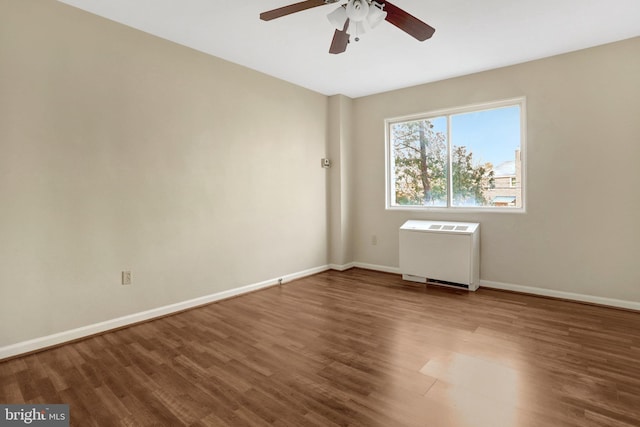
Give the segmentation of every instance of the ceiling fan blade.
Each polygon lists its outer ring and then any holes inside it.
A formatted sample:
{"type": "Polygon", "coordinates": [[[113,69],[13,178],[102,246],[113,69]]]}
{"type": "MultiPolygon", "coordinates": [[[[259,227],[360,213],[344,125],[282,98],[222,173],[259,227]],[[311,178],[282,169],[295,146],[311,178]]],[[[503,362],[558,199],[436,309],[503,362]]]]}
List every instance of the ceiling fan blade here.
{"type": "Polygon", "coordinates": [[[338,1],[339,0],[331,0],[327,1],[323,0],[307,0],[301,2],[264,12],[260,14],[260,19],[266,21],[267,21],[298,12],[320,6],[338,1]]]}
{"type": "Polygon", "coordinates": [[[387,13],[386,20],[397,27],[418,40],[423,41],[429,39],[434,34],[435,29],[412,15],[387,1],[384,1],[384,9],[387,13]]]}
{"type": "Polygon", "coordinates": [[[349,25],[349,19],[347,19],[344,25],[343,30],[335,30],[331,45],[329,51],[330,54],[337,54],[345,52],[349,41],[349,35],[347,32],[349,25]]]}

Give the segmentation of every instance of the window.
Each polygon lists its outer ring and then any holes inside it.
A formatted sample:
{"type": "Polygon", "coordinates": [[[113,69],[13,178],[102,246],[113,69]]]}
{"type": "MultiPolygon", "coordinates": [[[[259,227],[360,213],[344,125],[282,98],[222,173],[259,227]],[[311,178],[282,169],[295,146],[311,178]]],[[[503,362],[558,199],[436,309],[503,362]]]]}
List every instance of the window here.
{"type": "Polygon", "coordinates": [[[386,120],[387,186],[387,209],[472,209],[524,211],[524,169],[525,102],[524,98],[510,100],[429,113],[408,117],[386,120]]]}

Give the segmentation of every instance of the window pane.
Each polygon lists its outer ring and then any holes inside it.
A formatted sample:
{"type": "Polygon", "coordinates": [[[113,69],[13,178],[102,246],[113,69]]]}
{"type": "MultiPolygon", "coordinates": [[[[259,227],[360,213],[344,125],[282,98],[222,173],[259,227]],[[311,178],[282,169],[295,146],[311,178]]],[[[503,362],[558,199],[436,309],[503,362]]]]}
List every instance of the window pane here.
{"type": "Polygon", "coordinates": [[[523,152],[525,143],[521,127],[525,105],[524,97],[474,106],[452,108],[447,111],[440,110],[435,115],[427,113],[404,120],[386,120],[387,128],[387,205],[388,209],[408,207],[437,208],[477,208],[484,209],[503,208],[524,211],[523,152]]]}
{"type": "Polygon", "coordinates": [[[415,206],[447,206],[447,179],[448,175],[447,146],[447,120],[445,116],[436,118],[416,120],[392,124],[390,128],[392,167],[392,173],[395,183],[395,187],[393,193],[394,205],[415,206]]]}
{"type": "Polygon", "coordinates": [[[507,107],[461,114],[451,115],[452,175],[452,205],[470,207],[479,206],[522,207],[520,143],[520,106],[507,107]]]}

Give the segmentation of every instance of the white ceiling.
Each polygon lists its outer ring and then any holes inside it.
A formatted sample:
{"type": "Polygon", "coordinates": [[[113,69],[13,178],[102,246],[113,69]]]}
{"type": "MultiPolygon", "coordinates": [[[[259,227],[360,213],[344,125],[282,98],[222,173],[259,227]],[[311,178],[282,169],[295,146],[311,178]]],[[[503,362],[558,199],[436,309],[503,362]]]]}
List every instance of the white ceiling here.
{"type": "Polygon", "coordinates": [[[372,31],[363,35],[360,41],[350,43],[346,53],[331,56],[328,51],[334,31],[325,16],[336,8],[337,4],[325,5],[267,22],[259,20],[259,13],[300,1],[292,0],[59,0],[68,4],[146,32],[259,71],[327,95],[343,94],[353,98],[518,63],[629,38],[640,35],[640,0],[393,0],[394,4],[436,28],[435,36],[424,42],[419,42],[385,21],[372,31]]]}

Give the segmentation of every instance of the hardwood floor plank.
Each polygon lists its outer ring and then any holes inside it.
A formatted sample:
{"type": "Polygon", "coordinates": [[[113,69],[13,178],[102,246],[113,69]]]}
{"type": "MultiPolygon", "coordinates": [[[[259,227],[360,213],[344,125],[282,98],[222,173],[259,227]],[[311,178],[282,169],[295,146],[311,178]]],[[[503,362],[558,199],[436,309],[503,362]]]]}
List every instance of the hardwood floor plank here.
{"type": "Polygon", "coordinates": [[[449,427],[640,426],[640,313],[485,289],[472,292],[407,283],[397,275],[354,269],[343,272],[331,271],[23,357],[0,362],[0,403],[69,403],[73,426],[428,426],[449,427]]]}
{"type": "Polygon", "coordinates": [[[11,380],[5,380],[0,383],[0,396],[2,396],[2,403],[10,404],[21,403],[27,402],[23,395],[21,389],[20,385],[17,379],[11,380]]]}

